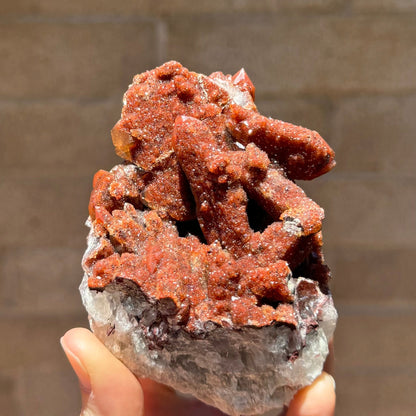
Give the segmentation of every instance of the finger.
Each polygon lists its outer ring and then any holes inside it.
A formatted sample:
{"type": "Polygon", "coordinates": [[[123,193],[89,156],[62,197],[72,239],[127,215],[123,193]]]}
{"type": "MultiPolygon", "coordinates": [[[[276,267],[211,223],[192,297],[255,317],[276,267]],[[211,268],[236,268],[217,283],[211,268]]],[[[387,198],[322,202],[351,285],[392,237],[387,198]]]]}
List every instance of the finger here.
{"type": "Polygon", "coordinates": [[[69,330],[61,339],[61,344],[71,365],[78,377],[80,385],[82,398],[82,405],[81,416],[143,416],[143,393],[139,382],[131,372],[105,348],[103,344],[89,331],[83,328],[77,328],[69,330]]]}
{"type": "Polygon", "coordinates": [[[336,400],[335,393],[335,383],[333,377],[324,372],[310,385],[300,390],[295,396],[290,405],[286,416],[333,416],[335,409],[335,404],[336,400]]]}

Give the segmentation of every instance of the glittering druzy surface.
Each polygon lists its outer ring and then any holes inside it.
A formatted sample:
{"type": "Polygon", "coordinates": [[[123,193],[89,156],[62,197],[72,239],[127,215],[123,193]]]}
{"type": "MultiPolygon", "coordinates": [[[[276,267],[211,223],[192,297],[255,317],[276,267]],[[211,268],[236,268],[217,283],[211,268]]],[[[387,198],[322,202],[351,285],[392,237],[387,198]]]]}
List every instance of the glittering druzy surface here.
{"type": "Polygon", "coordinates": [[[110,339],[130,333],[137,338],[137,362],[121,354],[121,358],[135,371],[194,395],[232,414],[259,414],[283,405],[295,390],[313,380],[323,363],[327,338],[332,333],[336,318],[328,286],[329,270],[323,260],[321,227],[324,211],[295,184],[294,179],[310,180],[330,170],[335,164],[333,151],[317,132],[260,115],[254,103],[255,88],[243,69],[233,76],[217,72],[207,76],[191,72],[176,62],[168,62],[160,67],[136,76],[124,97],[122,115],[111,133],[116,152],[126,161],[107,172],[101,170],[95,175],[89,208],[91,230],[88,249],[83,260],[85,275],[82,294],[94,328],[115,351],[110,339]],[[191,352],[182,364],[167,364],[177,372],[167,380],[154,369],[168,350],[168,361],[173,358],[177,340],[183,336],[182,347],[192,338],[207,351],[227,339],[257,330],[276,337],[280,333],[283,351],[276,352],[282,361],[283,381],[270,381],[278,393],[269,392],[268,400],[257,395],[261,385],[254,381],[256,371],[251,363],[234,377],[251,380],[244,389],[248,402],[240,406],[212,391],[209,396],[192,388],[188,372],[175,381],[191,361],[195,367],[191,352]],[[292,374],[293,386],[289,383],[291,367],[296,368],[313,350],[307,339],[316,339],[318,333],[321,347],[313,372],[292,374]],[[105,304],[111,312],[108,324],[101,313],[95,314],[97,306],[105,304]],[[132,327],[121,325],[116,316],[125,314],[132,327]]]}

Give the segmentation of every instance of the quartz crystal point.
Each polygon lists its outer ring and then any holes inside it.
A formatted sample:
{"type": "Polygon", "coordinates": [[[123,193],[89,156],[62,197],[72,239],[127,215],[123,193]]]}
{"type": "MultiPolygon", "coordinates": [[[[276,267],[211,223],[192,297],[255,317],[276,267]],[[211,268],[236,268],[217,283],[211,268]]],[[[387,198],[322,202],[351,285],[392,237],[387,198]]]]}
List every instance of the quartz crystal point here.
{"type": "Polygon", "coordinates": [[[333,151],[317,132],[259,115],[254,102],[255,88],[243,69],[233,76],[217,72],[207,76],[191,72],[176,62],[168,62],[160,67],[136,76],[125,95],[121,117],[111,132],[116,151],[125,161],[108,172],[101,170],[94,177],[87,224],[90,228],[88,247],[83,259],[84,277],[80,289],[93,331],[113,353],[138,376],[151,378],[183,393],[190,394],[230,415],[277,415],[290,401],[296,391],[312,382],[321,373],[337,318],[329,288],[330,272],[323,259],[321,230],[324,212],[294,183],[295,179],[309,180],[329,171],[335,164],[333,151]]]}

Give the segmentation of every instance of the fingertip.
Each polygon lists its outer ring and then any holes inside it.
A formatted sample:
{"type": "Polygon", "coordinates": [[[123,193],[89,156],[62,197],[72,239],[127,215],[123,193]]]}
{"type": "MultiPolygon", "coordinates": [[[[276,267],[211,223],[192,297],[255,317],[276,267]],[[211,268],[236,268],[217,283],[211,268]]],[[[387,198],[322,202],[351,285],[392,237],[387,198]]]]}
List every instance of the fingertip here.
{"type": "Polygon", "coordinates": [[[88,335],[93,335],[91,331],[89,329],[81,327],[75,327],[77,328],[72,328],[67,331],[64,335],[63,337],[68,337],[81,335],[85,335],[90,336],[88,335]]]}
{"type": "Polygon", "coordinates": [[[76,347],[74,351],[73,339],[74,337],[71,335],[67,335],[69,331],[60,339],[60,343],[66,355],[69,362],[72,367],[78,378],[81,390],[83,396],[87,395],[88,396],[91,392],[91,382],[89,374],[87,369],[81,360],[76,352],[76,347]]]}
{"type": "Polygon", "coordinates": [[[143,392],[139,382],[126,366],[110,353],[91,331],[83,328],[75,328],[66,332],[61,339],[61,344],[80,382],[83,401],[83,414],[88,414],[100,416],[114,416],[118,415],[129,416],[138,416],[143,414],[143,392]]]}
{"type": "Polygon", "coordinates": [[[300,390],[293,399],[288,409],[287,416],[333,416],[335,409],[336,398],[335,391],[335,382],[332,376],[324,371],[312,384],[300,390]]]}
{"type": "Polygon", "coordinates": [[[84,341],[84,339],[89,337],[90,335],[94,337],[94,336],[90,331],[85,328],[78,327],[80,328],[73,328],[69,330],[61,337],[60,342],[64,349],[74,347],[72,348],[78,349],[80,343],[84,341]]]}
{"type": "Polygon", "coordinates": [[[328,383],[332,384],[332,387],[335,395],[336,392],[336,382],[333,376],[330,374],[326,372],[323,372],[328,379],[328,383]]]}

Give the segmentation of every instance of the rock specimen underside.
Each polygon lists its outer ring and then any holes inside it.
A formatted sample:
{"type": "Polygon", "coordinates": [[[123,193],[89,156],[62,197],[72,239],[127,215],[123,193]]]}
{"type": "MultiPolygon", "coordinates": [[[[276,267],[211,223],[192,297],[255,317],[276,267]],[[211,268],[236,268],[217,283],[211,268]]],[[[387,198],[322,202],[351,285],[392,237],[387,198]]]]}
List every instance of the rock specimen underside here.
{"type": "Polygon", "coordinates": [[[298,389],[311,383],[321,370],[328,351],[327,343],[333,332],[337,316],[328,287],[330,272],[323,259],[321,229],[324,212],[295,184],[294,180],[310,180],[330,170],[335,164],[333,151],[317,132],[259,115],[254,102],[254,87],[243,69],[233,76],[217,72],[207,76],[191,72],[176,62],[168,62],[160,67],[136,76],[125,94],[121,118],[111,132],[116,151],[125,161],[108,172],[101,170],[95,174],[89,209],[89,227],[88,248],[83,259],[84,277],[80,290],[94,331],[110,350],[138,375],[148,377],[191,395],[232,415],[278,415],[298,389]]]}

